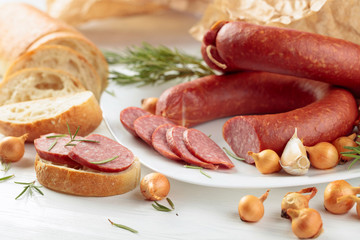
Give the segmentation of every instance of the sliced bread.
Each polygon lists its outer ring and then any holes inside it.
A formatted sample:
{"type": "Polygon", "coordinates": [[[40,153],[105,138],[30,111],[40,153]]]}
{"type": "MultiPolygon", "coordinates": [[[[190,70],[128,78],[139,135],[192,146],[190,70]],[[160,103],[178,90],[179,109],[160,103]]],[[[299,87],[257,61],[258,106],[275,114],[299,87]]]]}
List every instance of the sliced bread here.
{"type": "Polygon", "coordinates": [[[74,93],[59,97],[47,98],[36,100],[22,102],[0,106],[0,133],[1,133],[7,136],[20,136],[26,133],[29,134],[27,141],[31,142],[42,135],[53,132],[60,133],[68,133],[68,125],[73,134],[79,126],[78,136],[86,136],[97,128],[100,124],[102,120],[102,112],[99,105],[92,92],[88,91],[81,91],[83,92],[74,93]]]}
{"type": "Polygon", "coordinates": [[[48,45],[60,45],[64,46],[69,47],[74,50],[75,50],[84,56],[94,67],[102,81],[101,88],[102,86],[102,92],[107,87],[108,67],[107,61],[101,51],[92,42],[82,35],[76,33],[68,32],[55,32],[47,35],[39,39],[30,46],[28,50],[29,51],[33,50],[41,46],[48,45]]]}
{"type": "Polygon", "coordinates": [[[79,80],[68,73],[61,70],[46,68],[26,68],[4,78],[0,83],[0,105],[8,104],[39,99],[51,97],[63,96],[69,94],[86,90],[79,80]]]}
{"type": "Polygon", "coordinates": [[[1,34],[0,41],[0,75],[3,75],[12,62],[27,51],[28,47],[36,40],[50,33],[59,31],[66,32],[72,32],[80,34],[77,30],[61,21],[51,17],[30,4],[15,2],[10,3],[1,4],[0,9],[0,30],[1,34]]]}
{"type": "Polygon", "coordinates": [[[85,57],[76,51],[68,47],[57,45],[47,45],[45,46],[41,46],[20,56],[17,60],[13,62],[6,72],[5,77],[6,78],[11,75],[18,71],[26,68],[43,67],[57,69],[62,70],[69,73],[79,80],[83,85],[87,89],[93,92],[97,100],[99,100],[101,92],[101,81],[93,66],[87,61],[85,57]]]}
{"type": "Polygon", "coordinates": [[[58,165],[43,159],[36,155],[35,162],[35,170],[37,179],[39,183],[48,188],[56,191],[74,195],[87,196],[94,196],[101,197],[122,194],[130,191],[136,188],[140,182],[141,170],[141,165],[138,159],[136,158],[130,167],[123,171],[114,173],[110,173],[97,171],[86,168],[78,169],[72,168],[65,165],[58,165]]]}

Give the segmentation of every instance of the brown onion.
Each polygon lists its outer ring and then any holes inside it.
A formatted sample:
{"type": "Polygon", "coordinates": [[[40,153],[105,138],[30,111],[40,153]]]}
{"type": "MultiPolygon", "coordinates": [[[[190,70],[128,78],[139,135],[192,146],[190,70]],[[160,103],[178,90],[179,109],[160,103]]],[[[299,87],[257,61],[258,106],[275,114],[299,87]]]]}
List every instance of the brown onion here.
{"type": "Polygon", "coordinates": [[[343,161],[349,161],[353,158],[350,157],[342,156],[341,152],[348,152],[352,151],[352,150],[344,148],[345,146],[352,147],[356,147],[358,146],[356,142],[355,143],[356,133],[354,133],[348,136],[344,136],[340,137],[333,141],[333,145],[335,146],[337,150],[339,155],[339,159],[343,161]]]}
{"type": "Polygon", "coordinates": [[[143,109],[153,114],[157,113],[156,112],[156,103],[157,105],[158,98],[152,97],[150,98],[146,98],[141,100],[142,109],[143,109]]]}
{"type": "Polygon", "coordinates": [[[268,149],[266,149],[258,153],[253,153],[255,152],[250,151],[246,153],[254,159],[256,168],[263,174],[268,174],[277,172],[281,170],[282,168],[280,164],[280,158],[276,152],[272,150],[268,149]]]}
{"type": "Polygon", "coordinates": [[[264,210],[263,201],[265,201],[268,195],[269,191],[268,189],[260,198],[256,197],[252,195],[247,195],[241,198],[239,203],[238,206],[238,212],[241,220],[247,222],[256,222],[260,220],[263,216],[264,214],[264,210]]]}
{"type": "Polygon", "coordinates": [[[309,188],[305,188],[299,191],[295,192],[290,192],[285,195],[281,203],[281,217],[286,218],[290,218],[287,214],[287,210],[291,208],[293,209],[297,209],[308,208],[310,199],[311,199],[315,196],[317,192],[317,188],[315,187],[311,187],[309,188]],[[307,195],[303,195],[303,193],[311,193],[307,195]]]}
{"type": "Polygon", "coordinates": [[[338,203],[338,198],[349,195],[355,195],[360,193],[360,187],[352,187],[349,183],[344,180],[335,180],[327,185],[324,192],[324,206],[326,210],[334,214],[343,214],[347,212],[352,208],[355,203],[353,199],[345,199],[339,202],[338,203]]]}
{"type": "Polygon", "coordinates": [[[323,230],[322,225],[323,227],[323,225],[321,216],[317,210],[311,208],[295,209],[291,208],[287,210],[287,214],[290,216],[292,223],[292,230],[295,235],[299,238],[315,238],[321,234],[323,230]]]}
{"type": "Polygon", "coordinates": [[[16,162],[20,160],[23,156],[25,152],[25,146],[24,144],[28,136],[27,132],[26,134],[23,135],[19,137],[9,136],[4,138],[0,140],[0,156],[2,161],[7,162],[16,162]]]}
{"type": "Polygon", "coordinates": [[[170,190],[170,184],[167,178],[163,174],[159,173],[151,173],[147,175],[141,180],[140,187],[141,192],[146,199],[154,201],[161,200],[167,196],[170,190]]]}
{"type": "Polygon", "coordinates": [[[309,155],[309,159],[312,166],[318,169],[329,169],[334,167],[338,165],[339,161],[339,156],[338,152],[336,148],[333,144],[326,142],[320,142],[313,146],[309,147],[305,147],[309,155]]]}

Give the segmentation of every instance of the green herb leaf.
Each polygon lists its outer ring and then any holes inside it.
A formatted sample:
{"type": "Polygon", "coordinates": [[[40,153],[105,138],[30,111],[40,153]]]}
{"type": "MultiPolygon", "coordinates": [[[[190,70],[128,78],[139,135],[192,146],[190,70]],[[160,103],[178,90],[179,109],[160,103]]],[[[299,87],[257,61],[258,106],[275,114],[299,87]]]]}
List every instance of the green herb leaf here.
{"type": "Polygon", "coordinates": [[[39,188],[42,186],[37,186],[35,185],[35,181],[33,181],[28,183],[22,182],[14,182],[17,184],[25,185],[24,189],[23,190],[15,199],[16,201],[19,198],[28,191],[28,192],[31,197],[33,193],[33,189],[34,189],[39,193],[42,195],[44,195],[43,193],[39,188]]]}
{"type": "Polygon", "coordinates": [[[117,156],[107,159],[100,161],[90,162],[90,163],[98,165],[102,164],[107,163],[114,160],[120,156],[118,154],[117,156]]]}
{"type": "Polygon", "coordinates": [[[124,225],[112,222],[109,218],[108,220],[112,225],[117,227],[120,228],[127,230],[133,233],[138,233],[138,231],[134,229],[124,225]]]}
{"type": "Polygon", "coordinates": [[[54,135],[46,136],[46,138],[56,138],[69,136],[66,134],[57,134],[59,135],[54,135]]]}
{"type": "Polygon", "coordinates": [[[185,168],[194,169],[204,169],[202,167],[189,165],[184,165],[185,168]]]}
{"type": "Polygon", "coordinates": [[[207,174],[207,173],[202,170],[200,170],[200,174],[201,173],[205,176],[209,178],[211,178],[211,176],[207,174]]]}
{"type": "Polygon", "coordinates": [[[155,208],[155,209],[159,211],[168,212],[172,211],[173,210],[165,206],[160,204],[156,201],[153,202],[156,203],[151,205],[155,208]]]}
{"type": "Polygon", "coordinates": [[[246,159],[242,158],[241,158],[237,156],[233,153],[228,150],[227,148],[223,147],[224,151],[230,156],[235,159],[240,161],[244,161],[246,159]]]}
{"type": "Polygon", "coordinates": [[[104,52],[106,59],[109,64],[120,64],[125,65],[127,69],[133,72],[133,74],[127,74],[116,71],[110,71],[109,79],[121,85],[133,84],[137,84],[140,86],[151,84],[159,84],[178,79],[188,81],[192,79],[214,74],[214,71],[204,63],[203,59],[183,53],[175,49],[171,49],[161,45],[157,47],[153,46],[148,43],[143,43],[142,46],[135,46],[131,48],[127,48],[123,53],[104,52]]]}
{"type": "Polygon", "coordinates": [[[172,209],[175,209],[174,203],[170,200],[172,199],[166,198],[167,202],[168,202],[172,209]]]}
{"type": "Polygon", "coordinates": [[[53,147],[57,144],[57,140],[59,139],[56,138],[49,148],[48,151],[51,151],[53,147]]]}
{"type": "Polygon", "coordinates": [[[1,183],[3,181],[5,181],[14,177],[15,177],[14,173],[13,175],[6,176],[1,178],[0,179],[1,183]]]}

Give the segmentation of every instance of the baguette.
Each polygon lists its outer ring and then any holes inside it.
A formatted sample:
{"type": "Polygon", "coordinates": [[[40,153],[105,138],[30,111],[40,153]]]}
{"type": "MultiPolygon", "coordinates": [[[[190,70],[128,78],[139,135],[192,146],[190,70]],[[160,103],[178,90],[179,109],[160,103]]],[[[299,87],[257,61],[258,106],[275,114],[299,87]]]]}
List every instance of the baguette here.
{"type": "Polygon", "coordinates": [[[89,169],[85,167],[80,169],[71,168],[65,165],[58,165],[43,159],[36,155],[35,160],[35,170],[37,179],[39,183],[48,188],[59,192],[82,196],[95,196],[99,197],[116,195],[125,193],[130,191],[137,187],[140,181],[141,169],[139,160],[136,158],[130,167],[123,171],[114,173],[107,173],[89,169]]]}
{"type": "Polygon", "coordinates": [[[102,53],[92,42],[82,35],[76,33],[68,32],[55,32],[47,35],[38,40],[31,45],[28,50],[29,51],[33,50],[41,46],[48,45],[60,45],[68,47],[78,52],[84,56],[88,60],[90,64],[92,64],[99,76],[102,82],[101,87],[102,92],[107,87],[108,67],[107,61],[102,53]]]}
{"type": "Polygon", "coordinates": [[[0,83],[0,105],[8,104],[39,99],[51,97],[63,96],[69,94],[86,90],[79,80],[64,71],[47,68],[26,68],[6,77],[0,83]]]}
{"type": "Polygon", "coordinates": [[[7,136],[20,136],[26,133],[29,134],[27,141],[31,142],[35,139],[50,132],[65,133],[69,133],[67,126],[68,125],[72,133],[76,132],[77,127],[80,127],[78,133],[81,136],[86,136],[97,128],[100,124],[102,120],[102,112],[99,105],[92,92],[88,91],[82,91],[84,92],[73,93],[65,96],[41,99],[4,105],[0,107],[0,132],[7,136]]]}
{"type": "Polygon", "coordinates": [[[61,31],[62,32],[70,32],[80,34],[77,30],[59,20],[52,18],[45,13],[28,4],[22,3],[8,3],[0,5],[0,30],[1,34],[0,41],[0,75],[3,75],[12,62],[20,56],[25,53],[31,44],[42,37],[50,33],[61,31]]]}
{"type": "Polygon", "coordinates": [[[27,68],[44,67],[58,69],[62,70],[71,74],[81,82],[85,88],[93,92],[95,96],[98,101],[100,99],[101,89],[101,82],[100,78],[91,64],[81,54],[74,50],[68,47],[56,45],[48,45],[46,46],[41,46],[33,50],[28,52],[21,56],[15,61],[12,64],[8,69],[5,75],[5,79],[6,78],[17,71],[27,68]]]}

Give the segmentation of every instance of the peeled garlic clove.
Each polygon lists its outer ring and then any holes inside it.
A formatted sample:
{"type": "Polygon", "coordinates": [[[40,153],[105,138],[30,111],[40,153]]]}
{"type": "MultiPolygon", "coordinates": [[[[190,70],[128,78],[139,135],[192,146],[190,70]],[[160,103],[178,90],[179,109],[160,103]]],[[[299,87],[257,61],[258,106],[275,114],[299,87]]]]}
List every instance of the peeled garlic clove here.
{"type": "Polygon", "coordinates": [[[280,164],[284,170],[286,172],[292,175],[303,175],[307,173],[310,166],[310,162],[308,158],[307,157],[306,150],[302,142],[297,136],[297,128],[295,128],[295,130],[294,134],[288,142],[285,147],[280,160],[280,164]]]}

